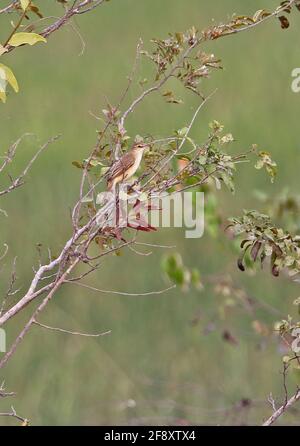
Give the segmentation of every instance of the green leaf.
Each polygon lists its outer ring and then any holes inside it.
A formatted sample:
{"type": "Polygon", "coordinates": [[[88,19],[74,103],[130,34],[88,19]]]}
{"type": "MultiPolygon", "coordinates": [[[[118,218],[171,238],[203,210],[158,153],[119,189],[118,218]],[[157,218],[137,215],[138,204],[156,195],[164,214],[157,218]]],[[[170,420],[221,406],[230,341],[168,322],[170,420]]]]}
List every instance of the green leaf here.
{"type": "Polygon", "coordinates": [[[203,289],[203,284],[202,286],[200,272],[195,268],[191,270],[191,282],[195,287],[195,288],[199,290],[203,289]]]}
{"type": "Polygon", "coordinates": [[[83,169],[84,167],[84,165],[80,162],[76,160],[74,160],[73,162],[72,160],[72,165],[80,169],[83,169]]]}
{"type": "Polygon", "coordinates": [[[177,253],[169,255],[168,255],[162,258],[162,269],[168,274],[173,270],[179,267],[182,267],[183,265],[181,256],[177,253]]]}
{"type": "Polygon", "coordinates": [[[182,268],[177,268],[176,270],[172,271],[169,275],[172,280],[178,285],[182,285],[184,284],[185,278],[184,269],[182,268]]]}
{"type": "Polygon", "coordinates": [[[169,90],[169,91],[164,92],[162,95],[162,96],[167,97],[172,97],[173,96],[173,92],[169,90]]]}
{"type": "Polygon", "coordinates": [[[190,275],[188,270],[183,267],[181,256],[177,253],[163,257],[162,262],[162,268],[169,278],[172,281],[176,284],[182,286],[188,283],[190,279],[190,275]]]}
{"type": "Polygon", "coordinates": [[[182,127],[184,128],[179,129],[177,132],[178,135],[184,137],[188,132],[188,128],[186,127],[182,127]]]}
{"type": "Polygon", "coordinates": [[[34,45],[38,42],[47,42],[45,38],[37,33],[32,33],[20,32],[14,34],[9,41],[8,44],[12,46],[17,47],[24,44],[34,45]]]}
{"type": "Polygon", "coordinates": [[[181,32],[176,32],[175,35],[176,39],[180,45],[181,44],[184,42],[184,34],[181,32]]]}

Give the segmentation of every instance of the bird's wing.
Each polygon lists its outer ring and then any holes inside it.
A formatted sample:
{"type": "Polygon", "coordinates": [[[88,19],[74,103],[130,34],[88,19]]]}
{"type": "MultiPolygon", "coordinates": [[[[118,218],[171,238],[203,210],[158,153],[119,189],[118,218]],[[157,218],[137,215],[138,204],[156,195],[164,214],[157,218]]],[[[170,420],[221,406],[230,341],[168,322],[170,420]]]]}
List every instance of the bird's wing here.
{"type": "Polygon", "coordinates": [[[131,168],[134,164],[134,158],[132,154],[130,153],[126,153],[117,161],[112,165],[108,172],[108,180],[112,180],[122,175],[127,172],[127,170],[131,168]]]}

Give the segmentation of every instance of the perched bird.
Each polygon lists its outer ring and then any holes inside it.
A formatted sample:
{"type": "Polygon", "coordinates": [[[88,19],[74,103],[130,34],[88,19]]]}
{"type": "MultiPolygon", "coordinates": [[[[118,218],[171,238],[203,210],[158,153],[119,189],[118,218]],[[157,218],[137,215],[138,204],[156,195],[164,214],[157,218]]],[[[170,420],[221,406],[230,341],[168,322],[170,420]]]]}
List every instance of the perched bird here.
{"type": "Polygon", "coordinates": [[[149,144],[141,143],[135,143],[133,147],[111,166],[107,173],[107,183],[108,191],[114,191],[117,184],[133,176],[137,170],[140,164],[143,154],[144,150],[149,147],[149,144]]]}

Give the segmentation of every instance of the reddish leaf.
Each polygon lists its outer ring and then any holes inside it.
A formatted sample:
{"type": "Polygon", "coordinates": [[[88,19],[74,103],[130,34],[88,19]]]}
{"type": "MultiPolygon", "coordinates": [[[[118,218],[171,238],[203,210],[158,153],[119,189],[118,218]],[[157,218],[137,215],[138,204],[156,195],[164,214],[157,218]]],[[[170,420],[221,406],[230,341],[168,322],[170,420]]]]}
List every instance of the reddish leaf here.
{"type": "Polygon", "coordinates": [[[251,249],[250,254],[250,255],[254,262],[255,262],[259,253],[261,246],[262,245],[260,241],[256,241],[251,249]]]}

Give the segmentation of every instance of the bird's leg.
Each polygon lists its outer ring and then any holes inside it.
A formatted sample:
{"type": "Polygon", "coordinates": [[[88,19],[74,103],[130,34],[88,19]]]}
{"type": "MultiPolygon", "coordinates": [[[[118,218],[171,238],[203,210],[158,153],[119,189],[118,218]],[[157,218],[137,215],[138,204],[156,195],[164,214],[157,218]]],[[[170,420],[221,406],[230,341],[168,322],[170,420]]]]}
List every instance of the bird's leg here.
{"type": "Polygon", "coordinates": [[[138,181],[139,180],[135,180],[133,183],[128,185],[128,190],[131,191],[132,191],[138,194],[141,193],[140,189],[140,185],[138,181]]]}
{"type": "Polygon", "coordinates": [[[120,215],[119,202],[119,184],[116,184],[115,193],[115,209],[116,225],[117,229],[119,226],[120,215]]]}

